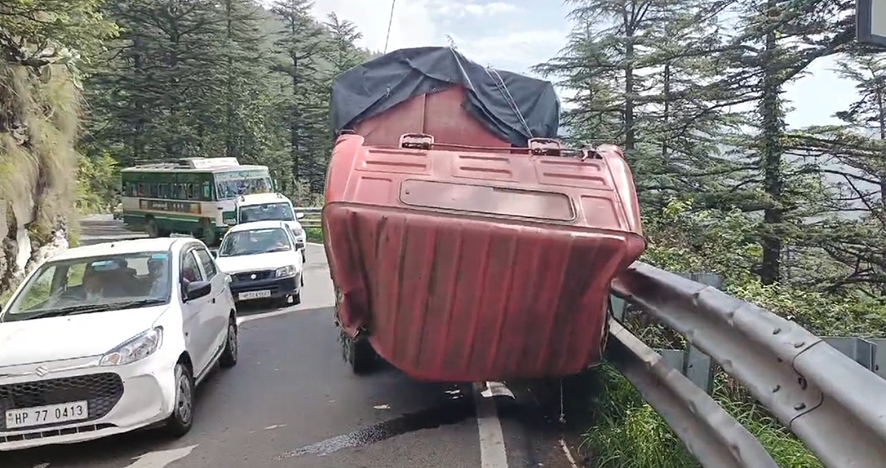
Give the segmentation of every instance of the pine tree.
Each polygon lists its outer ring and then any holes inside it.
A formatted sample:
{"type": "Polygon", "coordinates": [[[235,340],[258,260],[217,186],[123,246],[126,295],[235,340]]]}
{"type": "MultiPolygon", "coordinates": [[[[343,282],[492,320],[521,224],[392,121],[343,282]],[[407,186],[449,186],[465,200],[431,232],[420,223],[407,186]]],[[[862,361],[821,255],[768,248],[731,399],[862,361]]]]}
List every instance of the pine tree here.
{"type": "Polygon", "coordinates": [[[317,84],[318,68],[318,60],[321,54],[325,52],[327,44],[322,27],[316,23],[310,13],[313,3],[306,0],[277,0],[270,11],[284,24],[274,44],[278,52],[286,57],[286,62],[277,64],[273,70],[286,76],[291,80],[291,98],[285,101],[289,115],[291,173],[295,183],[302,177],[300,162],[303,155],[311,155],[305,123],[306,107],[309,103],[312,86],[317,84]]]}

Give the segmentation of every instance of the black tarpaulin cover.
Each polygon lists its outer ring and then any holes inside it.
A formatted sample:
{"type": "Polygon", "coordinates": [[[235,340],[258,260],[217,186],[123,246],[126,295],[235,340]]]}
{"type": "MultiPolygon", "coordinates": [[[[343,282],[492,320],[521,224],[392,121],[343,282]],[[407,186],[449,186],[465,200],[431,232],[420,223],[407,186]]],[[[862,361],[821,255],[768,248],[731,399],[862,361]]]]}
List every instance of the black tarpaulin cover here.
{"type": "Polygon", "coordinates": [[[333,83],[331,98],[331,118],[336,134],[413,97],[443,90],[457,83],[467,89],[467,98],[463,105],[466,110],[493,133],[517,146],[526,147],[528,138],[537,137],[556,138],[558,129],[560,105],[552,83],[507,71],[487,69],[448,47],[423,47],[403,49],[391,52],[347,71],[338,76],[333,83]]]}

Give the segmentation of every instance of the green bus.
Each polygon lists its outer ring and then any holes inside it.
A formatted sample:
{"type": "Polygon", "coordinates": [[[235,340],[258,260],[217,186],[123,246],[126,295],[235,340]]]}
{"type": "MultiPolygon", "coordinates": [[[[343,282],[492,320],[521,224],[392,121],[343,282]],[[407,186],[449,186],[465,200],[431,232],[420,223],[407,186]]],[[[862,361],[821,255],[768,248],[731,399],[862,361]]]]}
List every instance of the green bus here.
{"type": "Polygon", "coordinates": [[[240,165],[237,158],[190,158],[174,161],[139,165],[121,170],[122,190],[122,218],[127,229],[146,232],[150,237],[168,237],[171,233],[187,234],[202,240],[209,246],[215,246],[231,224],[236,224],[235,201],[239,196],[257,193],[274,193],[275,185],[266,166],[240,165]]]}

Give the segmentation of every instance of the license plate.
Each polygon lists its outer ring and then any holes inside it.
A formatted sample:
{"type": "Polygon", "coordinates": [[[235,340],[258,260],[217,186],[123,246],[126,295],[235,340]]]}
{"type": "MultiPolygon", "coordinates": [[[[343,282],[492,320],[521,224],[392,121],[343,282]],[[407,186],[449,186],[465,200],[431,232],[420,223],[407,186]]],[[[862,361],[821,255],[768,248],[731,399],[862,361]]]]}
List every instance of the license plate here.
{"type": "Polygon", "coordinates": [[[6,429],[12,429],[54,424],[88,419],[88,406],[87,401],[78,401],[69,403],[10,410],[6,411],[6,429]]]}
{"type": "Polygon", "coordinates": [[[271,290],[263,290],[261,291],[255,291],[241,292],[238,296],[239,300],[245,300],[265,298],[269,298],[271,295],[271,290]]]}

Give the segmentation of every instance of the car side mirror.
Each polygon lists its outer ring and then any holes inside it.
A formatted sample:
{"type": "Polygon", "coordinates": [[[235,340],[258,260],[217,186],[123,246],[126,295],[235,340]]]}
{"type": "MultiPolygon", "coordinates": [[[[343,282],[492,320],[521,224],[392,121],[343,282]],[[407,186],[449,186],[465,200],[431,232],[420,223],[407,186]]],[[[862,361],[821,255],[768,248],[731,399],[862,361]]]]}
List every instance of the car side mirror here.
{"type": "Polygon", "coordinates": [[[213,258],[217,258],[218,256],[218,250],[216,249],[209,249],[209,251],[211,255],[213,258]]]}
{"type": "Polygon", "coordinates": [[[303,219],[305,216],[305,214],[300,212],[298,213],[296,213],[296,219],[299,220],[303,219]]]}
{"type": "Polygon", "coordinates": [[[195,281],[187,284],[185,292],[185,297],[186,301],[189,301],[204,297],[210,294],[212,285],[211,282],[205,281],[195,281]]]}

